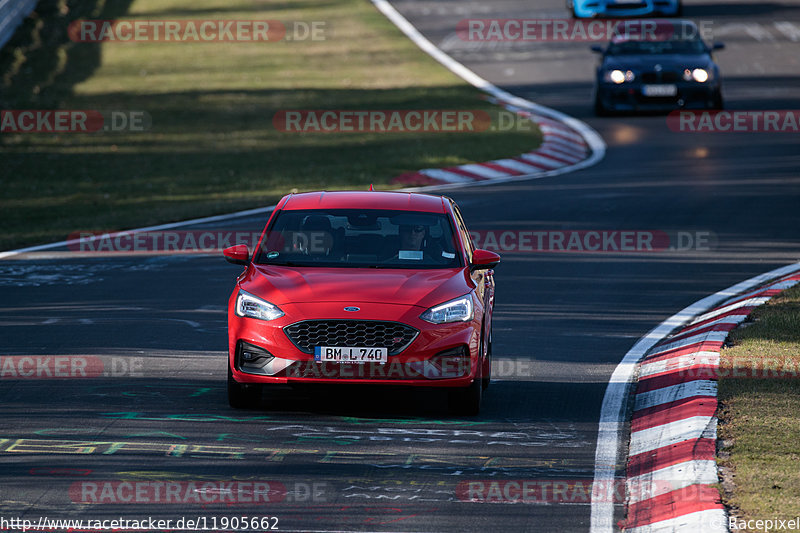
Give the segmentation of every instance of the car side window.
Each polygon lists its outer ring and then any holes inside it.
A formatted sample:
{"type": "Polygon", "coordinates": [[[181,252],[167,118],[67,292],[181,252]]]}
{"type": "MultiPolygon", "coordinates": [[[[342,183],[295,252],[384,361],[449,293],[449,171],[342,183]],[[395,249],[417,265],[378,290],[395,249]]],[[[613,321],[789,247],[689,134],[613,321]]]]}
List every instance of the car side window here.
{"type": "Polygon", "coordinates": [[[452,206],[454,211],[458,231],[464,244],[468,259],[471,263],[474,249],[474,246],[470,235],[463,221],[463,218],[457,206],[453,202],[452,206]]]}

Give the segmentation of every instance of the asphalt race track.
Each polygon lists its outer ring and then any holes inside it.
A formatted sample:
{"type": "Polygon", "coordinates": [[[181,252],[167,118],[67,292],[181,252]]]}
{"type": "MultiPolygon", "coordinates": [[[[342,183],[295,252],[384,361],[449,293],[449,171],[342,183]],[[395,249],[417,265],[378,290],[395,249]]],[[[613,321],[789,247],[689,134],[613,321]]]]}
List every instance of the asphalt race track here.
{"type": "MultiPolygon", "coordinates": [[[[465,18],[551,18],[568,16],[560,0],[475,2],[402,0],[393,4],[433,42],[488,80],[521,96],[587,121],[608,143],[607,157],[593,168],[553,178],[450,191],[474,231],[663,231],[686,249],[634,252],[550,253],[500,250],[493,346],[495,375],[478,418],[455,418],[447,414],[445,397],[438,392],[351,388],[269,390],[260,409],[237,411],[226,406],[226,302],[240,269],[217,256],[100,256],[60,251],[25,255],[0,262],[0,321],[4,355],[32,356],[40,377],[17,380],[4,366],[0,398],[0,513],[3,517],[99,519],[152,517],[165,520],[205,518],[207,527],[229,517],[276,517],[282,531],[589,531],[589,498],[547,492],[554,482],[592,480],[599,409],[608,379],[625,352],[652,327],[695,300],[757,274],[800,259],[797,216],[800,203],[800,158],[796,133],[684,133],[669,131],[665,115],[595,118],[590,108],[594,58],[586,43],[466,43],[455,35],[456,22],[465,18]],[[471,481],[502,488],[523,480],[549,495],[548,502],[514,501],[513,494],[468,503],[465,483],[471,481]]],[[[729,110],[800,109],[800,2],[686,2],[685,17],[713,21],[716,38],[728,45],[718,56],[729,110]]],[[[261,231],[265,215],[206,225],[216,230],[261,231]]]]}

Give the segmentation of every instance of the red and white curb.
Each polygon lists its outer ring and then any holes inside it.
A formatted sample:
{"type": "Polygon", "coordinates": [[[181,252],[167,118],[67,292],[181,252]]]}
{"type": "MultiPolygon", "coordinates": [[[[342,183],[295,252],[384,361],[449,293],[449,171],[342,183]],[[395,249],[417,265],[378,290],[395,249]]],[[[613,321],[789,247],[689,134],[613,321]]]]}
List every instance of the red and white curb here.
{"type": "Polygon", "coordinates": [[[728,532],[727,515],[714,484],[718,483],[716,460],[717,396],[717,375],[721,348],[730,331],[737,327],[754,309],[782,291],[800,282],[800,269],[795,264],[795,271],[776,279],[758,289],[731,297],[696,317],[648,350],[639,364],[638,380],[633,398],[633,411],[627,462],[627,517],[621,528],[627,533],[653,533],[658,532],[705,533],[728,532]]]}
{"type": "Polygon", "coordinates": [[[427,39],[386,0],[372,0],[373,4],[416,45],[456,75],[490,96],[490,100],[537,123],[543,135],[542,145],[535,150],[515,157],[438,169],[425,169],[404,174],[395,178],[393,182],[413,185],[454,186],[458,187],[553,176],[581,169],[595,164],[604,157],[606,146],[599,134],[585,123],[573,117],[516,96],[492,84],[446,54],[427,39]]]}
{"type": "Polygon", "coordinates": [[[504,180],[523,177],[530,178],[556,170],[570,167],[585,160],[592,154],[586,141],[579,132],[556,120],[524,110],[510,103],[493,99],[498,104],[537,124],[543,134],[543,142],[539,148],[515,157],[439,169],[426,169],[401,175],[393,179],[393,183],[401,183],[411,185],[466,184],[473,182],[504,180]]]}
{"type": "MultiPolygon", "coordinates": [[[[699,520],[715,521],[725,517],[714,488],[699,480],[712,479],[708,472],[709,464],[688,462],[713,460],[715,447],[716,425],[713,410],[705,403],[716,399],[716,383],[698,379],[672,383],[668,373],[677,365],[718,365],[719,349],[727,333],[725,323],[738,321],[737,314],[745,316],[774,293],[766,292],[782,290],[780,282],[793,282],[800,273],[800,263],[794,263],[753,277],[695,302],[655,327],[635,343],[616,367],[607,384],[601,407],[595,454],[594,484],[606,487],[619,481],[621,464],[627,465],[634,456],[628,476],[636,479],[626,484],[633,496],[627,505],[639,505],[629,513],[627,527],[639,531],[668,532],[727,531],[724,523],[714,530],[697,526],[695,513],[701,513],[699,520]],[[651,381],[639,399],[630,395],[642,360],[645,366],[642,380],[661,374],[669,376],[661,381],[651,381]],[[635,406],[635,421],[630,425],[634,433],[650,430],[637,436],[632,448],[628,448],[627,432],[631,400],[635,406]],[[681,502],[705,500],[705,495],[713,496],[716,507],[692,509],[681,502]],[[694,490],[699,496],[674,501],[675,489],[670,483],[676,483],[689,493],[694,490]]],[[[620,529],[615,521],[616,503],[592,491],[590,533],[611,533],[620,529]]]]}

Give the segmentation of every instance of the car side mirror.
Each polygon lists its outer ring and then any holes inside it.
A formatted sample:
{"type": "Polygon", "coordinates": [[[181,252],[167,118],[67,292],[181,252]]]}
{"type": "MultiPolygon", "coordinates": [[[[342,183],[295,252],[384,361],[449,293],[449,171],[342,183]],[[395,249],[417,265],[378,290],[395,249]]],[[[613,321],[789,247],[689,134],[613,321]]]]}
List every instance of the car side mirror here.
{"type": "Polygon", "coordinates": [[[590,48],[591,51],[596,53],[600,53],[600,54],[604,53],[604,50],[602,46],[598,45],[592,45],[590,48]]]}
{"type": "Polygon", "coordinates": [[[473,253],[472,261],[470,265],[470,271],[494,269],[499,264],[501,257],[496,253],[482,249],[476,249],[473,253]]]}
{"type": "Polygon", "coordinates": [[[725,44],[721,42],[716,42],[712,44],[712,50],[721,50],[725,48],[725,44]]]}
{"type": "Polygon", "coordinates": [[[249,255],[249,251],[246,245],[242,244],[238,244],[224,249],[223,254],[229,263],[241,265],[247,265],[250,259],[249,255]]]}

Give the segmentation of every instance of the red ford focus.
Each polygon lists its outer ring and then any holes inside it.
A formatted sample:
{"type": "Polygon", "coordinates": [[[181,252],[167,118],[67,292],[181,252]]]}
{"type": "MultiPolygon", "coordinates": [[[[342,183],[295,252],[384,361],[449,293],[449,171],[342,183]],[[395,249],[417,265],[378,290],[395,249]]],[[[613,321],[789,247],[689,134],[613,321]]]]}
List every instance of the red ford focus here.
{"type": "Polygon", "coordinates": [[[360,192],[317,192],[287,195],[276,205],[252,257],[244,244],[223,250],[228,261],[246,266],[229,300],[229,351],[228,396],[230,405],[239,408],[258,405],[263,387],[271,384],[322,383],[369,383],[449,388],[449,408],[460,414],[478,414],[483,389],[489,385],[491,366],[491,326],[494,291],[493,269],[501,258],[493,252],[475,249],[456,203],[446,197],[412,193],[364,191],[360,192]]]}

